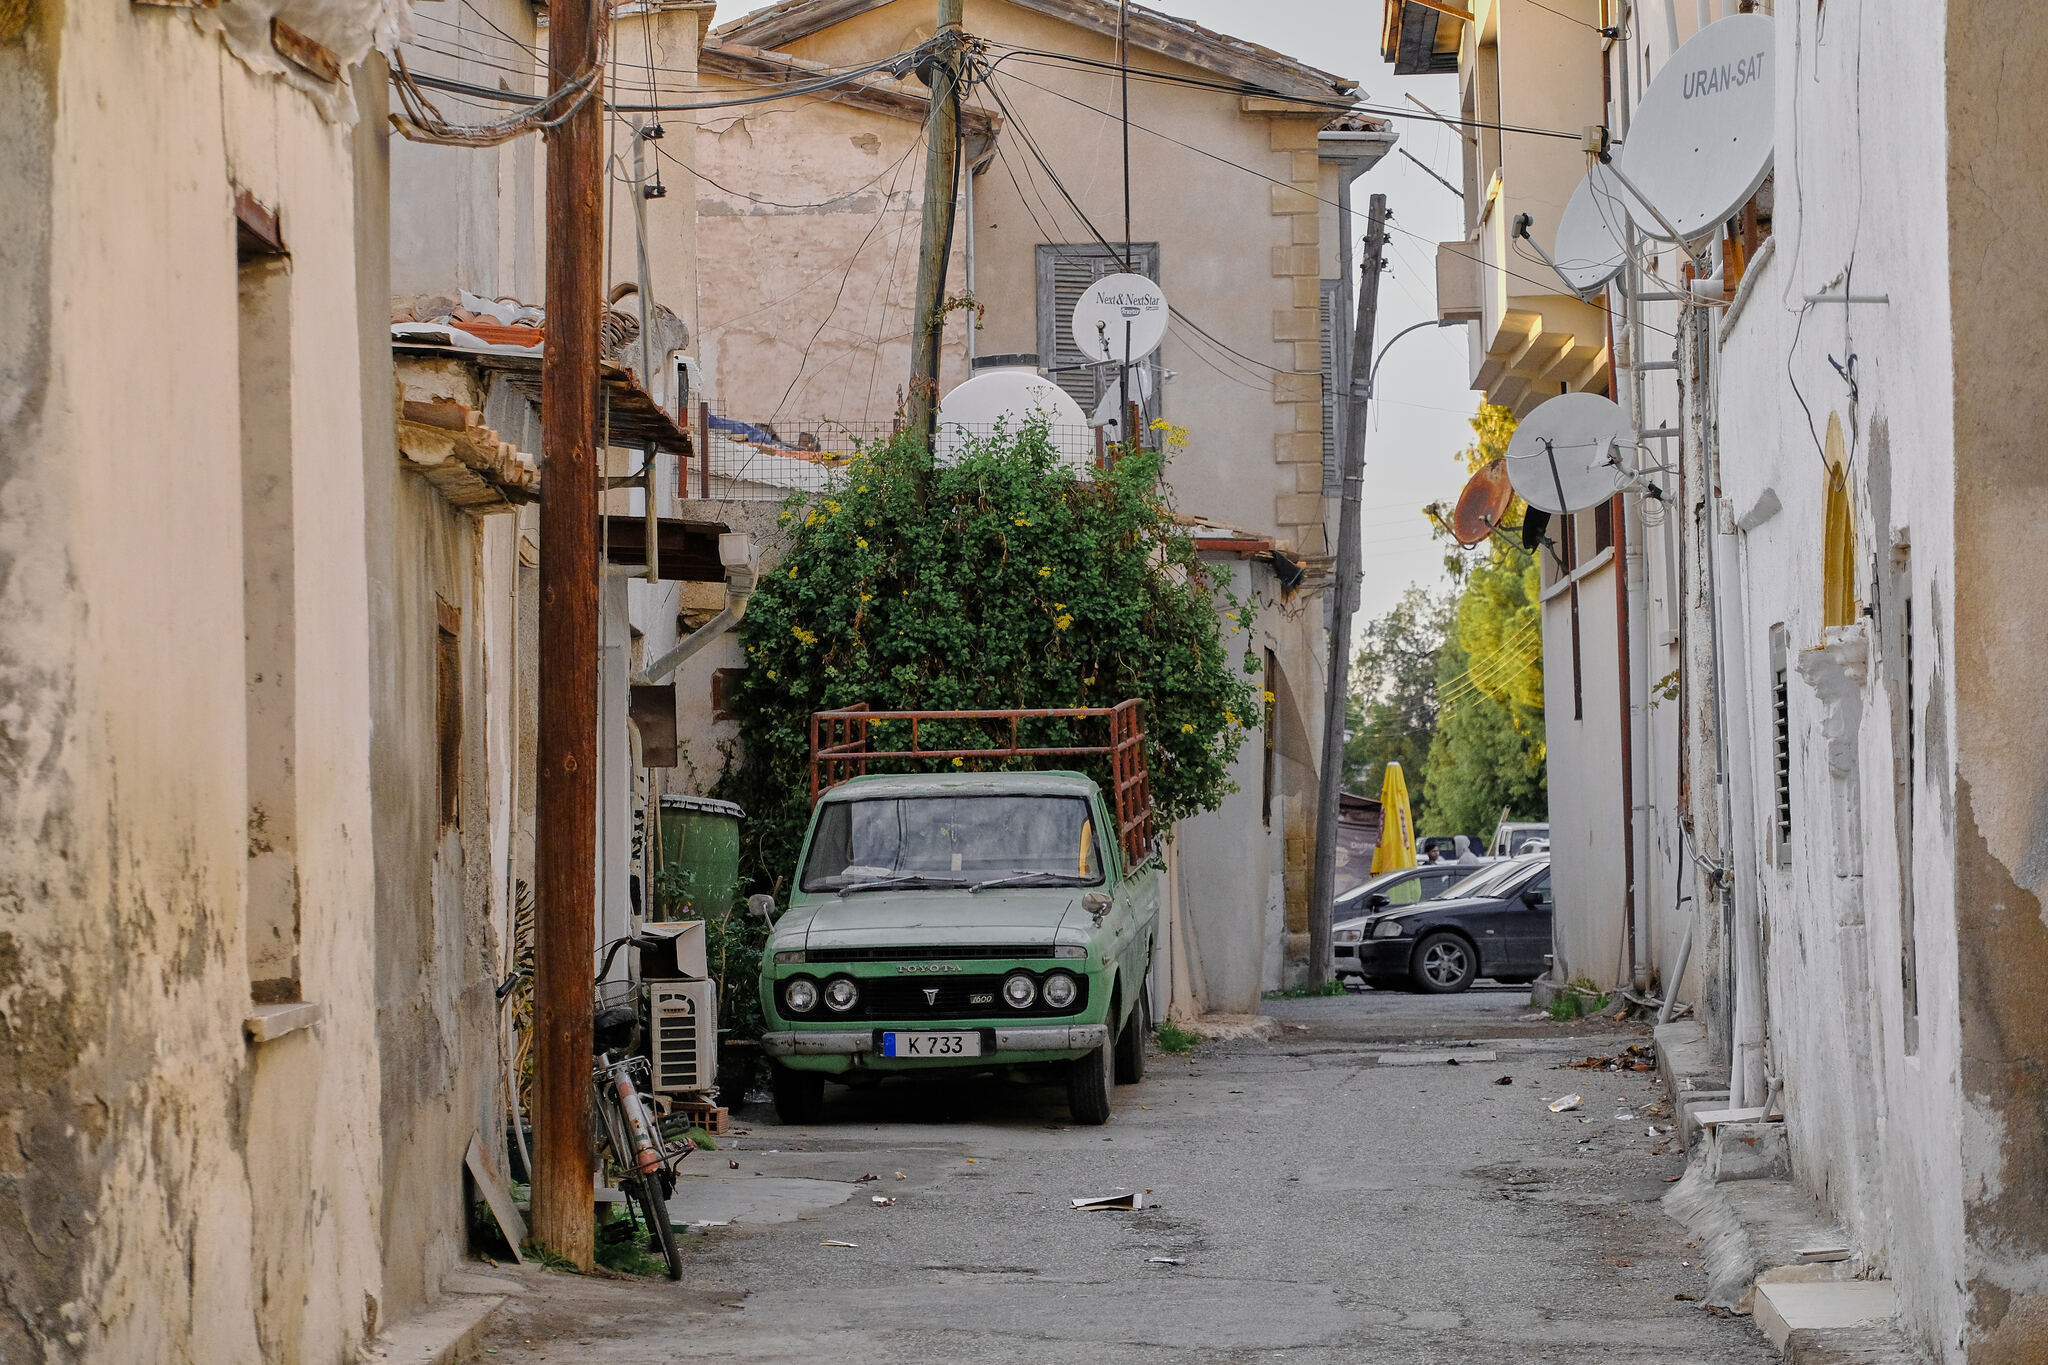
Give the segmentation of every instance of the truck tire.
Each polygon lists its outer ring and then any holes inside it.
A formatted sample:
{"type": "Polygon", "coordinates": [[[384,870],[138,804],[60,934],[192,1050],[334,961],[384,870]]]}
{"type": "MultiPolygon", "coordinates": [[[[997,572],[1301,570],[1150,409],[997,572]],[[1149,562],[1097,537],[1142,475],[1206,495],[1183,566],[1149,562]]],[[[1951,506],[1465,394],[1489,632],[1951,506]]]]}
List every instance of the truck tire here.
{"type": "Polygon", "coordinates": [[[775,1110],[781,1122],[793,1125],[817,1124],[822,1114],[823,1074],[816,1072],[796,1071],[775,1063],[773,1067],[772,1089],[775,1110]]]}
{"type": "Polygon", "coordinates": [[[1086,1126],[1097,1126],[1107,1123],[1115,1080],[1114,1044],[1106,1043],[1085,1056],[1068,1063],[1067,1082],[1068,1105],[1072,1122],[1086,1126]]]}
{"type": "Polygon", "coordinates": [[[1141,982],[1138,988],[1139,999],[1130,1010],[1123,1027],[1115,1036],[1115,1082],[1120,1085],[1136,1084],[1142,1080],[1145,1068],[1146,1041],[1150,1031],[1150,1012],[1147,994],[1141,982]]]}

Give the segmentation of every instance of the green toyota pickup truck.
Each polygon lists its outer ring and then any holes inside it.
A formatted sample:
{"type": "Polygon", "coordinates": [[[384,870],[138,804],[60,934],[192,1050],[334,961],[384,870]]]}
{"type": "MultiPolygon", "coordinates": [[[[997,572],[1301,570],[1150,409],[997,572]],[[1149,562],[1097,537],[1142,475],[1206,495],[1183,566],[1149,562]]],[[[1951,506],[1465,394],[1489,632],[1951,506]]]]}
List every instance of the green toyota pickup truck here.
{"type": "MultiPolygon", "coordinates": [[[[1115,809],[1092,778],[1073,770],[859,776],[831,783],[832,746],[813,745],[828,760],[790,896],[764,950],[761,989],[777,1114],[787,1123],[816,1122],[826,1080],[937,1070],[1021,1070],[1065,1083],[1072,1119],[1088,1125],[1107,1121],[1113,1085],[1140,1079],[1150,1016],[1144,985],[1158,933],[1160,886],[1151,846],[1149,798],[1142,773],[1142,735],[1129,712],[1136,743],[1116,740],[1098,749],[1062,745],[1059,754],[1098,752],[1117,757],[1115,809]]],[[[921,713],[917,715],[1114,715],[1128,707],[1089,712],[921,713]]],[[[957,751],[914,748],[891,756],[960,757],[957,751]]],[[[978,757],[1044,753],[1021,745],[978,757]]],[[[910,713],[876,713],[864,723],[910,713]]]]}

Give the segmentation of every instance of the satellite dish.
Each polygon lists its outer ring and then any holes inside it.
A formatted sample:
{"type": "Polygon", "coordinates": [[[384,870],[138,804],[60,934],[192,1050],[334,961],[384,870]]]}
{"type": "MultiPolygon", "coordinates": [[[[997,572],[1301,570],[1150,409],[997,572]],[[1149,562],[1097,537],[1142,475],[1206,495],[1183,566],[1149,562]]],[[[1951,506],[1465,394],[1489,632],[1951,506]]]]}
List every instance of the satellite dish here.
{"type": "Polygon", "coordinates": [[[1543,543],[1543,537],[1549,523],[1551,514],[1539,508],[1530,507],[1525,512],[1521,530],[1520,544],[1525,551],[1533,551],[1543,543]]]}
{"type": "MultiPolygon", "coordinates": [[[[1641,194],[1686,241],[1717,229],[1755,193],[1771,170],[1773,155],[1775,21],[1767,14],[1741,14],[1707,25],[1675,52],[1649,86],[1632,121],[1619,160],[1620,168],[1641,194]]],[[[1670,235],[1649,212],[1632,213],[1637,229],[1655,240],[1670,240],[1670,235]]]]}
{"type": "Polygon", "coordinates": [[[1072,335],[1079,353],[1090,363],[1129,364],[1153,352],[1163,340],[1168,320],[1168,304],[1157,283],[1136,274],[1117,273],[1102,277],[1086,286],[1072,313],[1072,335]],[[1130,344],[1125,354],[1126,335],[1130,344]]]}
{"type": "Polygon", "coordinates": [[[1093,435],[1078,404],[1055,383],[1031,371],[1019,369],[989,370],[957,386],[941,400],[937,416],[936,461],[944,466],[959,462],[971,440],[993,436],[999,427],[1013,435],[1035,421],[1044,423],[1063,463],[1079,466],[1093,465],[1093,435]]]}
{"type": "Polygon", "coordinates": [[[1553,513],[1572,513],[1595,506],[1618,492],[1626,477],[1618,452],[1633,447],[1633,434],[1626,413],[1610,399],[1594,394],[1570,393],[1545,401],[1518,424],[1503,460],[1514,492],[1532,506],[1553,513]]]}
{"type": "Polygon", "coordinates": [[[1583,295],[1603,287],[1619,273],[1627,259],[1623,232],[1630,218],[1649,219],[1648,211],[1624,187],[1609,167],[1597,163],[1575,190],[1557,224],[1553,245],[1554,266],[1569,288],[1583,295]]]}
{"type": "MultiPolygon", "coordinates": [[[[1105,395],[1089,418],[1089,426],[1105,427],[1105,437],[1112,441],[1121,440],[1125,402],[1121,379],[1112,379],[1105,395]]],[[[1134,377],[1132,387],[1141,410],[1150,397],[1153,385],[1149,366],[1141,365],[1130,368],[1129,373],[1134,377]]]]}
{"type": "Polygon", "coordinates": [[[1469,547],[1485,542],[1499,525],[1514,496],[1504,459],[1496,458],[1472,475],[1461,494],[1451,521],[1452,534],[1461,545],[1469,547]]]}

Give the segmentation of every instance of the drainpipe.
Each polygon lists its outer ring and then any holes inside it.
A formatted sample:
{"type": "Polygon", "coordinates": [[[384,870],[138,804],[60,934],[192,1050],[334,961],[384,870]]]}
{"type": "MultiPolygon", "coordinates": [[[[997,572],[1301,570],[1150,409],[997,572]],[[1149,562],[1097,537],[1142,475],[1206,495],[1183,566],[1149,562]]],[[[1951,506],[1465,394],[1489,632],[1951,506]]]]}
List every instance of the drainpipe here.
{"type": "Polygon", "coordinates": [[[751,535],[743,533],[726,533],[719,536],[720,559],[725,571],[725,605],[717,615],[682,639],[678,644],[631,679],[635,685],[655,684],[669,676],[682,664],[743,619],[747,605],[756,583],[756,554],[751,535]]]}

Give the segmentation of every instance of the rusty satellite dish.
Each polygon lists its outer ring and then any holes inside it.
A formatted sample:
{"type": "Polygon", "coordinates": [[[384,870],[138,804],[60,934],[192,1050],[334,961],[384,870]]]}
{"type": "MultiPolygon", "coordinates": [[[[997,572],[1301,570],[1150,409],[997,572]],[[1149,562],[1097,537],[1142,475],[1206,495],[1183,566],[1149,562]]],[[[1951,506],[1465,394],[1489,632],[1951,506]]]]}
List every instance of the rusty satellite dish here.
{"type": "Polygon", "coordinates": [[[1473,474],[1462,491],[1451,521],[1452,535],[1462,546],[1470,547],[1484,542],[1500,524],[1515,495],[1504,459],[1495,458],[1473,474]]]}

